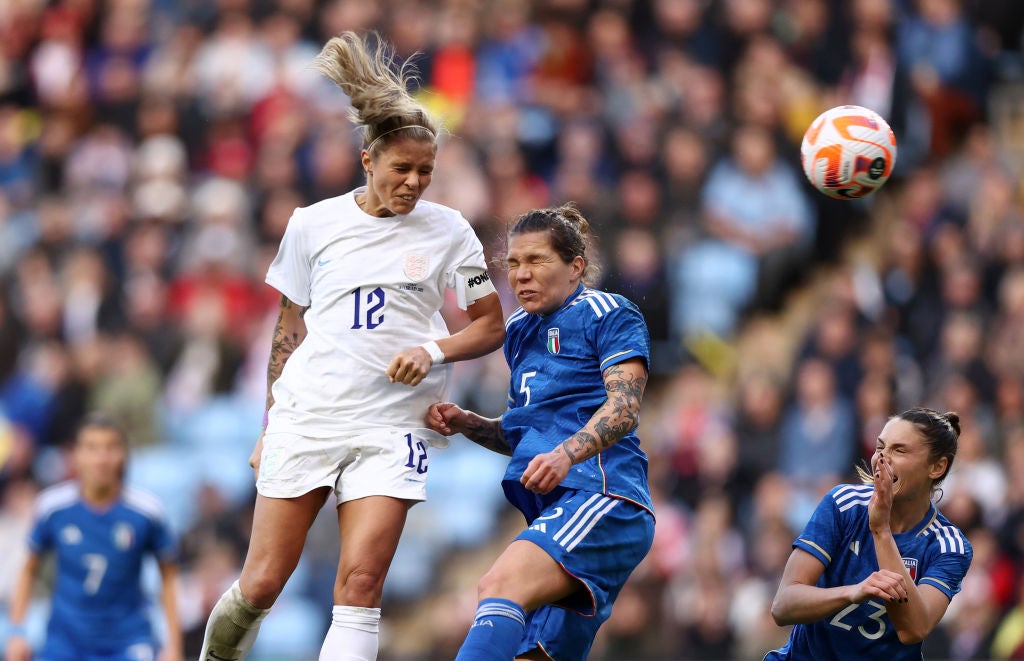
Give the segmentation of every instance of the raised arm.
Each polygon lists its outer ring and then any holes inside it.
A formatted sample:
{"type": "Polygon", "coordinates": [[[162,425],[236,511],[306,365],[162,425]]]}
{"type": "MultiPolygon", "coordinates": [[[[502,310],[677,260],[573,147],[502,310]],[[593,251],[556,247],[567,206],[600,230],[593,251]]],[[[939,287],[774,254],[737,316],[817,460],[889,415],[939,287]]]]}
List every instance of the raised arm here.
{"type": "Polygon", "coordinates": [[[563,480],[572,466],[591,458],[620,440],[638,425],[640,407],[648,378],[646,364],[639,358],[632,358],[604,369],[603,377],[607,398],[581,429],[565,440],[554,451],[539,455],[531,461],[520,480],[528,489],[542,494],[550,492],[563,480]]]}
{"type": "Polygon", "coordinates": [[[880,570],[886,570],[901,576],[906,598],[887,604],[888,614],[902,643],[909,644],[920,642],[931,632],[942,618],[949,604],[949,599],[941,590],[928,584],[917,585],[909,575],[890,528],[889,515],[897,483],[893,480],[894,474],[890,464],[877,456],[873,457],[874,479],[874,490],[869,505],[869,523],[880,570]]]}

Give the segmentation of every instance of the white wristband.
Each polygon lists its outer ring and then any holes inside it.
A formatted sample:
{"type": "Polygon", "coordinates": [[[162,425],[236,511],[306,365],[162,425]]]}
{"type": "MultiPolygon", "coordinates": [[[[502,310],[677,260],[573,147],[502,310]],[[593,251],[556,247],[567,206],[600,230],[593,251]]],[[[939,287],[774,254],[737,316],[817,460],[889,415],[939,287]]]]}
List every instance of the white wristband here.
{"type": "Polygon", "coordinates": [[[420,346],[425,349],[430,356],[433,364],[436,365],[444,362],[445,356],[436,341],[428,341],[420,346]]]}

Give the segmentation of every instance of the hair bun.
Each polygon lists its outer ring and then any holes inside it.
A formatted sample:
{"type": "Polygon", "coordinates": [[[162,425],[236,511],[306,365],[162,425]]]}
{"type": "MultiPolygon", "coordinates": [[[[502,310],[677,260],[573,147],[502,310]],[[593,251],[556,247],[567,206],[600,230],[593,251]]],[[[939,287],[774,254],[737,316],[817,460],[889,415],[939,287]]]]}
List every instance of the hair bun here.
{"type": "Polygon", "coordinates": [[[945,419],[950,425],[958,436],[959,436],[961,432],[960,423],[960,416],[955,412],[950,411],[942,414],[945,419]]]}
{"type": "Polygon", "coordinates": [[[578,229],[581,235],[585,235],[589,234],[590,226],[589,222],[584,217],[575,203],[570,201],[555,209],[554,212],[570,224],[578,229]]]}

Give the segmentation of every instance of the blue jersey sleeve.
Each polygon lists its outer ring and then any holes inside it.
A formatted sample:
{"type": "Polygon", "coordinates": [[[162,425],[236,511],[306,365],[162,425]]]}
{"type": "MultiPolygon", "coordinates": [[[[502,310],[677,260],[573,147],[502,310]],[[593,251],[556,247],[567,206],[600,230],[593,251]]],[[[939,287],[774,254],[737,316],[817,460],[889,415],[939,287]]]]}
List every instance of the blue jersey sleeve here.
{"type": "Polygon", "coordinates": [[[948,526],[937,533],[943,537],[939,546],[941,552],[929,563],[922,576],[918,578],[918,585],[930,585],[940,590],[950,599],[962,589],[962,581],[970,566],[973,556],[973,550],[963,533],[953,526],[948,526]]]}
{"type": "Polygon", "coordinates": [[[54,537],[51,522],[51,518],[48,513],[37,517],[31,529],[28,539],[28,545],[31,551],[36,554],[40,554],[51,550],[54,546],[54,537]]]}
{"type": "Polygon", "coordinates": [[[147,543],[147,550],[153,554],[160,562],[173,562],[177,560],[178,552],[176,539],[165,519],[161,518],[152,518],[147,543]]]}
{"type": "Polygon", "coordinates": [[[650,371],[650,342],[647,326],[642,314],[632,303],[622,297],[616,297],[620,305],[595,320],[592,329],[594,334],[592,339],[600,362],[600,368],[602,372],[609,367],[632,358],[641,358],[648,372],[650,371]]]}
{"type": "Polygon", "coordinates": [[[840,519],[838,509],[831,491],[819,503],[802,532],[793,543],[793,547],[801,549],[813,555],[827,567],[832,561],[835,556],[835,549],[842,537],[840,519]]]}

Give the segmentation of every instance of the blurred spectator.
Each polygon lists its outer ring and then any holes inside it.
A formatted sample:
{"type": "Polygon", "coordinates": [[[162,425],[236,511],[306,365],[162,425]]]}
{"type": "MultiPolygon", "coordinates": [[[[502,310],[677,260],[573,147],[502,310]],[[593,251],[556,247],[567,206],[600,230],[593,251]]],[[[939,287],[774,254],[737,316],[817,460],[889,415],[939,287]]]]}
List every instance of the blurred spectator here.
{"type": "Polygon", "coordinates": [[[959,0],[915,0],[899,24],[897,35],[898,64],[906,70],[911,87],[924,106],[925,120],[932,129],[924,147],[934,156],[945,157],[954,145],[955,137],[979,116],[983,108],[985,92],[989,83],[988,67],[977,47],[970,25],[959,0]]]}
{"type": "MultiPolygon", "coordinates": [[[[808,357],[799,362],[795,375],[794,400],[786,409],[781,430],[782,441],[778,467],[798,491],[794,496],[796,502],[812,509],[822,493],[849,474],[857,457],[856,428],[853,409],[850,400],[837,391],[836,380],[832,368],[820,358],[808,357]]],[[[795,530],[801,527],[800,515],[809,513],[798,505],[793,507],[793,517],[787,521],[795,530]]]]}
{"type": "Polygon", "coordinates": [[[674,314],[677,332],[684,336],[706,330],[729,336],[736,330],[740,312],[749,304],[777,307],[786,288],[792,281],[807,250],[814,230],[811,210],[791,168],[777,158],[770,133],[764,128],[749,125],[739,127],[733,135],[731,154],[719,161],[710,174],[703,190],[704,222],[707,238],[684,249],[675,278],[674,314]]]}

